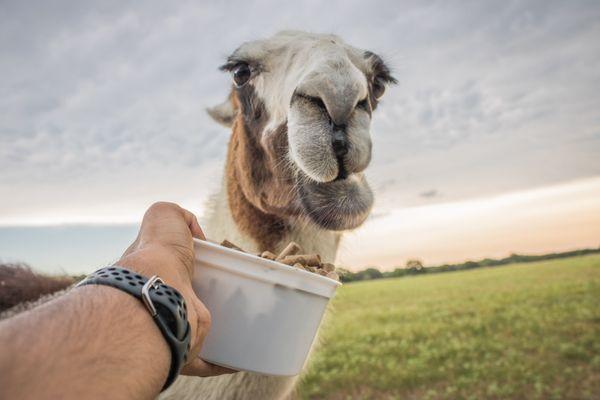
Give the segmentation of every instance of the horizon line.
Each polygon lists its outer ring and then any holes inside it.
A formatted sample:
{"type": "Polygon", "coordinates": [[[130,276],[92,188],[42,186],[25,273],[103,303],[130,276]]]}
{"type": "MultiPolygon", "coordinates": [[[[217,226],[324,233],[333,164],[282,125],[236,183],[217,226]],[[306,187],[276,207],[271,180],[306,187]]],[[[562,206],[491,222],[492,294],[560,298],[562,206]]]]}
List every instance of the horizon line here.
{"type": "MultiPolygon", "coordinates": [[[[534,186],[530,188],[504,191],[497,194],[467,197],[460,199],[408,206],[395,208],[386,212],[382,215],[371,214],[367,221],[384,217],[391,212],[398,211],[420,210],[424,208],[452,206],[453,205],[468,203],[478,203],[508,200],[518,198],[522,199],[524,194],[536,195],[541,192],[554,191],[558,189],[563,189],[579,187],[589,184],[600,183],[600,174],[588,177],[572,179],[545,185],[534,186]]],[[[87,216],[78,216],[69,220],[67,217],[60,220],[54,220],[45,218],[17,221],[10,221],[10,219],[3,221],[0,217],[0,229],[23,228],[64,227],[82,227],[87,226],[92,227],[140,225],[142,218],[127,217],[127,218],[103,218],[96,215],[89,215],[87,216]]],[[[201,209],[197,208],[194,210],[189,210],[195,213],[200,219],[204,208],[201,209]]]]}

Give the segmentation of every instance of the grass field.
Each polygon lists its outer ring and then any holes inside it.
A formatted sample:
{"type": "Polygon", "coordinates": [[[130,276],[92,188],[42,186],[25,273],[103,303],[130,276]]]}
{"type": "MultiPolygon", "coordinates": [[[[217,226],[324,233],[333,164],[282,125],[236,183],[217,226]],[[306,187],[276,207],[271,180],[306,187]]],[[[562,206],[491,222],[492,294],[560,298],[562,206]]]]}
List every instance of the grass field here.
{"type": "Polygon", "coordinates": [[[322,342],[313,355],[309,370],[300,387],[300,397],[306,399],[504,399],[587,399],[600,398],[600,254],[580,257],[459,272],[347,284],[338,292],[321,334],[322,342]]]}

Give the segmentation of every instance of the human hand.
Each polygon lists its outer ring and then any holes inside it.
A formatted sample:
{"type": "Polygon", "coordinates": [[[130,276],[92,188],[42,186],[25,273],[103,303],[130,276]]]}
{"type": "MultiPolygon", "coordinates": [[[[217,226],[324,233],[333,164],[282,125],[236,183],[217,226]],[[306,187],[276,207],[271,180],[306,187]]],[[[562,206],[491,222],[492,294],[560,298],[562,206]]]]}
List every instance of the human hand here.
{"type": "Polygon", "coordinates": [[[167,284],[178,290],[184,298],[188,307],[188,318],[191,328],[191,346],[188,362],[182,369],[182,374],[206,377],[218,375],[235,371],[205,362],[198,357],[204,339],[209,330],[211,322],[210,313],[194,293],[191,285],[194,269],[193,237],[206,240],[195,216],[190,212],[173,203],[160,202],[152,205],[145,213],[137,238],[127,249],[117,264],[135,271],[147,277],[157,275],[167,284]]]}

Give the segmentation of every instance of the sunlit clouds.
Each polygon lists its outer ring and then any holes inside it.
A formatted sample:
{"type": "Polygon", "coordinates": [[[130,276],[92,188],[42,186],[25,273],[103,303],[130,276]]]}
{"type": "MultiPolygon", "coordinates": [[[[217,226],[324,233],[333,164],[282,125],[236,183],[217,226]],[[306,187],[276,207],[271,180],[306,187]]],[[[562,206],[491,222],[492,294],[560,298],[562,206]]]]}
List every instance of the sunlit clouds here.
{"type": "Polygon", "coordinates": [[[499,196],[479,198],[457,202],[412,207],[396,210],[372,219],[356,232],[347,235],[342,245],[341,263],[353,269],[367,265],[373,265],[387,268],[403,266],[407,259],[421,259],[428,265],[462,261],[466,258],[477,259],[488,257],[506,257],[512,252],[535,254],[600,246],[600,177],[536,189],[509,193],[499,196]]]}

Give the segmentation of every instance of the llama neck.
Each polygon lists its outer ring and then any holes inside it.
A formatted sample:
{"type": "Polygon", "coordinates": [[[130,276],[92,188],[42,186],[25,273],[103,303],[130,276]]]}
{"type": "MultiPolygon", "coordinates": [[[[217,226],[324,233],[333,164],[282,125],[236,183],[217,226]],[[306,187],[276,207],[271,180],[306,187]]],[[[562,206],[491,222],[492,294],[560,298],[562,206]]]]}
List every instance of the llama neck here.
{"type": "Polygon", "coordinates": [[[208,208],[209,212],[203,222],[203,228],[210,239],[217,241],[227,239],[249,252],[257,253],[266,250],[277,252],[281,251],[289,241],[295,241],[308,253],[320,254],[324,262],[334,262],[342,233],[331,231],[327,231],[320,229],[312,224],[292,224],[279,236],[274,244],[268,248],[262,246],[255,238],[241,230],[231,211],[229,195],[227,189],[227,177],[225,177],[221,190],[209,200],[208,208]]]}

